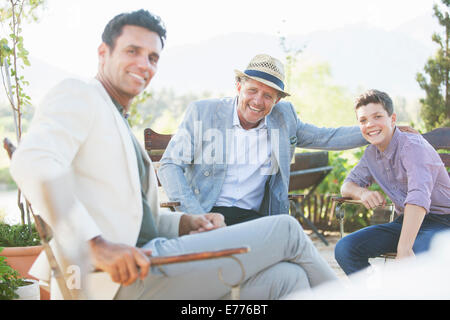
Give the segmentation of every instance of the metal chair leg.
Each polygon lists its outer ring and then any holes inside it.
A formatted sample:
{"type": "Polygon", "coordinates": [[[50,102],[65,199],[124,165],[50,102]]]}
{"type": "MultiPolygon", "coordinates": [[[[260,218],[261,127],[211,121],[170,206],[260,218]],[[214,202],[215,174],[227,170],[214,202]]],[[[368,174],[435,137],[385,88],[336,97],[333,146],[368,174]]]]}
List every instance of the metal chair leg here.
{"type": "Polygon", "coordinates": [[[219,279],[226,285],[230,287],[231,287],[231,300],[239,300],[240,298],[240,287],[241,283],[245,280],[245,269],[242,263],[239,259],[234,256],[230,256],[226,258],[230,258],[236,261],[239,265],[242,271],[241,278],[236,284],[230,284],[223,280],[222,269],[220,268],[218,272],[219,276],[219,279]]]}
{"type": "Polygon", "coordinates": [[[343,238],[344,234],[344,226],[345,210],[343,206],[343,204],[339,203],[336,207],[336,214],[335,212],[336,218],[340,219],[339,220],[340,228],[340,237],[343,238]]]}
{"type": "Polygon", "coordinates": [[[324,244],[328,246],[329,244],[325,237],[323,236],[315,226],[309,219],[304,216],[302,204],[297,203],[293,203],[291,200],[291,212],[295,213],[294,214],[294,217],[297,218],[297,216],[300,216],[320,239],[324,244]]]}

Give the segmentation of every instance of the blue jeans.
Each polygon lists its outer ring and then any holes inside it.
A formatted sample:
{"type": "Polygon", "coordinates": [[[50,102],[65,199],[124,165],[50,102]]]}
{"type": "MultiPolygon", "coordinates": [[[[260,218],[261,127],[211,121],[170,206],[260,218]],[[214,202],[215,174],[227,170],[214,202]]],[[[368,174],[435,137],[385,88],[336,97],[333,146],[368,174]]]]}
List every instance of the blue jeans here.
{"type": "MultiPolygon", "coordinates": [[[[403,215],[401,215],[392,222],[388,223],[370,226],[357,231],[346,236],[337,243],[335,249],[335,259],[346,274],[348,275],[370,266],[368,259],[390,252],[396,252],[402,226],[403,219],[403,215]]],[[[427,214],[420,228],[414,243],[413,248],[414,253],[417,254],[428,250],[433,236],[438,232],[450,229],[450,214],[445,215],[427,214]]]]}

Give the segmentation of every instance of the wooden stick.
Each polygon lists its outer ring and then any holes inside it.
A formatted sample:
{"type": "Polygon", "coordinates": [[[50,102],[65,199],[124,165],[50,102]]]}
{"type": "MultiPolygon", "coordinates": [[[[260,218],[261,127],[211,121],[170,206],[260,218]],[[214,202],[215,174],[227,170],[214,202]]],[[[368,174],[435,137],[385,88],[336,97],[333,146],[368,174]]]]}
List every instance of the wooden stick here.
{"type": "Polygon", "coordinates": [[[150,257],[151,266],[152,265],[156,266],[161,265],[194,261],[199,260],[213,259],[218,258],[230,256],[235,254],[239,254],[246,253],[250,251],[250,247],[241,247],[239,248],[234,248],[215,251],[207,251],[198,253],[194,253],[179,255],[172,256],[150,257]]]}

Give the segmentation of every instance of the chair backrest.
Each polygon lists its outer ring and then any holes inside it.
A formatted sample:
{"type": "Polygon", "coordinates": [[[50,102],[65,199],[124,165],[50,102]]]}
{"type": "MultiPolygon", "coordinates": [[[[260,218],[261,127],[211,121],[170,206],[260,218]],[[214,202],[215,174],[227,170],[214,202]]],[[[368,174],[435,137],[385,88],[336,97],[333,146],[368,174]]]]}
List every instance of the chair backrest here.
{"type": "Polygon", "coordinates": [[[332,169],[332,167],[328,165],[328,152],[326,151],[317,152],[299,153],[295,154],[295,162],[290,165],[290,174],[289,191],[298,190],[313,187],[315,188],[325,177],[332,169]]]}
{"type": "Polygon", "coordinates": [[[153,162],[159,162],[169,142],[173,135],[169,134],[161,134],[157,133],[149,128],[144,129],[144,138],[145,148],[147,151],[149,156],[153,162]]]}
{"type": "MultiPolygon", "coordinates": [[[[450,150],[450,127],[445,127],[443,128],[438,128],[426,133],[422,135],[436,150],[450,150]]],[[[439,154],[444,164],[447,168],[450,167],[450,152],[440,153],[439,154]]]]}

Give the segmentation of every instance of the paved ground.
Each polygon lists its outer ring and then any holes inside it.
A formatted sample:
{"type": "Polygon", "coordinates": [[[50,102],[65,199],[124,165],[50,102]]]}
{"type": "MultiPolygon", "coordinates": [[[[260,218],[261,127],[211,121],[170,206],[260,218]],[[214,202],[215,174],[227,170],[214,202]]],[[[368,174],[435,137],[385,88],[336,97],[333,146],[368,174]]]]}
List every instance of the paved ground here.
{"type": "Polygon", "coordinates": [[[339,232],[326,232],[325,237],[329,244],[328,246],[316,235],[310,230],[304,230],[308,234],[318,250],[333,269],[339,277],[345,279],[346,277],[345,273],[342,270],[334,258],[334,249],[337,242],[340,238],[339,232]]]}

